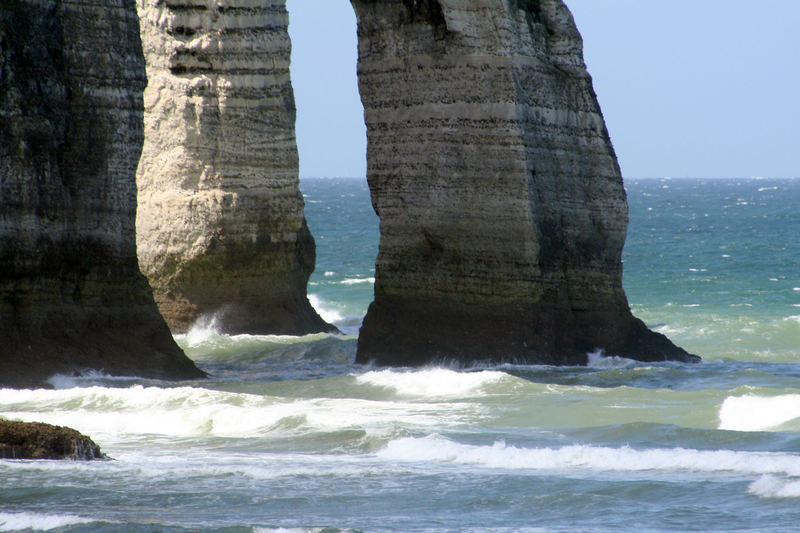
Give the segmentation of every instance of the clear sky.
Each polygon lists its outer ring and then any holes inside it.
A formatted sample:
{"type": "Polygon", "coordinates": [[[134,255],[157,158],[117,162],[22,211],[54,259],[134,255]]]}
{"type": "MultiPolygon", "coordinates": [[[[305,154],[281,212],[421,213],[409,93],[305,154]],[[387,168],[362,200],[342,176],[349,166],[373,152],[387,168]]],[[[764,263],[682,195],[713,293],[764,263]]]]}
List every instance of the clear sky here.
{"type": "MultiPolygon", "coordinates": [[[[584,54],[625,177],[800,177],[800,0],[567,0],[584,40],[584,54]]],[[[355,17],[348,0],[288,0],[293,47],[292,74],[298,111],[297,129],[301,177],[364,176],[366,143],[362,109],[357,90],[355,17]]]]}

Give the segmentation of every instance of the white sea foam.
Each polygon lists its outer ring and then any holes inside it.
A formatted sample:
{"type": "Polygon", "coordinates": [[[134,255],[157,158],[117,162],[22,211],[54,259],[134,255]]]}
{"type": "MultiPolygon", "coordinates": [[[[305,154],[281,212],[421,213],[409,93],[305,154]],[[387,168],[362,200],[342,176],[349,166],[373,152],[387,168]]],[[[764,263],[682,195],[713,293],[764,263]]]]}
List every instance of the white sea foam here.
{"type": "Polygon", "coordinates": [[[445,425],[474,419],[476,408],[472,405],[445,402],[421,404],[398,401],[375,401],[345,398],[298,399],[219,391],[190,387],[165,388],[134,386],[129,388],[90,387],[61,390],[24,390],[0,389],[0,417],[65,425],[96,437],[101,446],[111,442],[126,442],[133,436],[216,437],[249,438],[356,428],[379,433],[398,427],[427,427],[445,425]]]}
{"type": "Polygon", "coordinates": [[[800,479],[794,478],[783,478],[772,475],[764,475],[749,485],[748,492],[754,495],[764,498],[800,498],[800,479]]]}
{"type": "Polygon", "coordinates": [[[367,278],[346,278],[339,283],[346,285],[350,285],[368,283],[375,284],[375,277],[369,277],[367,278]]]}
{"type": "Polygon", "coordinates": [[[398,394],[405,397],[440,398],[453,398],[478,395],[484,386],[506,380],[516,379],[503,372],[497,371],[462,372],[442,368],[425,368],[425,369],[409,371],[389,370],[373,371],[357,376],[357,382],[392,390],[398,394]]]}
{"type": "Polygon", "coordinates": [[[333,324],[344,319],[344,316],[329,303],[324,300],[316,294],[309,294],[308,297],[310,303],[324,321],[333,324]]]}
{"type": "Polygon", "coordinates": [[[650,471],[668,473],[678,472],[729,473],[745,475],[757,475],[800,476],[800,455],[770,452],[749,452],[725,450],[708,451],[680,448],[638,450],[626,446],[618,448],[580,445],[540,448],[520,448],[496,441],[492,446],[463,445],[435,435],[422,438],[405,437],[391,441],[376,454],[383,460],[415,462],[434,462],[514,470],[583,470],[607,472],[643,472],[650,471]]]}
{"type": "Polygon", "coordinates": [[[131,383],[142,379],[135,376],[112,376],[103,372],[91,369],[69,375],[61,374],[56,374],[47,379],[46,383],[56,389],[67,389],[79,387],[85,387],[97,384],[104,384],[113,383],[118,384],[131,383]]]}
{"type": "Polygon", "coordinates": [[[33,513],[10,513],[0,512],[0,532],[27,531],[46,531],[70,526],[95,522],[95,520],[72,515],[53,515],[33,513]]]}
{"type": "Polygon", "coordinates": [[[186,338],[189,347],[195,347],[208,342],[211,339],[220,335],[218,327],[219,314],[205,315],[198,318],[187,333],[186,338]]]}
{"type": "MultiPolygon", "coordinates": [[[[312,527],[308,528],[286,528],[280,527],[276,528],[262,527],[253,527],[253,533],[322,533],[330,531],[339,531],[337,530],[333,530],[329,528],[312,527]]],[[[345,531],[354,531],[352,530],[342,530],[345,531]]]]}
{"type": "Polygon", "coordinates": [[[719,429],[741,431],[765,431],[777,429],[783,424],[800,417],[800,395],[793,394],[768,397],[755,395],[733,396],[727,397],[723,402],[719,410],[719,429]]]}
{"type": "Polygon", "coordinates": [[[618,356],[606,356],[604,350],[597,350],[587,354],[588,358],[587,367],[602,369],[627,368],[638,364],[634,360],[618,356]]]}

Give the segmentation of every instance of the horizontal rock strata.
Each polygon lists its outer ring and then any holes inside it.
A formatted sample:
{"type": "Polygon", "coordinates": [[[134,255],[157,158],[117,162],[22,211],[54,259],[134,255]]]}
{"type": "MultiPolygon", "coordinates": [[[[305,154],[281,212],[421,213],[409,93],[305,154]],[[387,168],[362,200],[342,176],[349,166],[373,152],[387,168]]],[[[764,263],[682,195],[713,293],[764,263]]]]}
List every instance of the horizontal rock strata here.
{"type": "Polygon", "coordinates": [[[140,266],[150,280],[158,306],[173,331],[184,332],[201,315],[216,315],[216,325],[225,332],[302,334],[333,329],[320,318],[306,299],[306,284],[315,264],[315,244],[303,217],[304,202],[299,190],[297,149],[294,131],[295,107],[289,72],[290,48],[285,0],[137,0],[149,82],[145,95],[145,144],[138,172],[139,206],[137,225],[140,266]]]}
{"type": "Polygon", "coordinates": [[[29,423],[0,419],[0,459],[62,459],[83,460],[106,459],[99,446],[88,437],[73,429],[41,423],[29,423]]]}
{"type": "Polygon", "coordinates": [[[146,81],[134,3],[128,0],[109,0],[104,2],[4,0],[0,15],[0,386],[27,386],[39,384],[51,375],[86,369],[163,378],[191,378],[203,375],[179,349],[158,312],[148,286],[137,265],[134,227],[136,203],[135,170],[141,149],[143,130],[142,91],[146,81]]]}
{"type": "Polygon", "coordinates": [[[588,352],[598,349],[639,360],[697,360],[632,316],[622,286],[621,254],[627,227],[627,206],[620,171],[582,55],[582,41],[567,7],[559,0],[352,0],[358,19],[359,53],[358,74],[368,133],[368,180],[375,209],[380,218],[381,238],[376,270],[375,296],[360,333],[357,361],[412,366],[442,359],[472,362],[479,360],[585,365],[588,352]]]}

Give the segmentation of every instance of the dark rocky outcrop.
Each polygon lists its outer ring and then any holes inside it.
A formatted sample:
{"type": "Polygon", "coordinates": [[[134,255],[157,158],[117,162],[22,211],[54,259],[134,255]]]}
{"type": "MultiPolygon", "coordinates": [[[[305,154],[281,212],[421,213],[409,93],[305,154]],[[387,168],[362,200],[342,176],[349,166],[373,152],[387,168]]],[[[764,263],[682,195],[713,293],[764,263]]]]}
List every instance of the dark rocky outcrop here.
{"type": "Polygon", "coordinates": [[[621,255],[627,227],[627,204],[618,163],[582,55],[582,41],[571,15],[562,0],[351,0],[358,18],[359,55],[358,74],[368,134],[368,179],[381,230],[374,299],[360,332],[357,361],[397,365],[418,365],[439,359],[513,361],[554,364],[586,364],[587,353],[596,349],[640,360],[698,360],[632,316],[622,286],[621,255]]]}
{"type": "Polygon", "coordinates": [[[178,349],[158,312],[144,276],[139,272],[135,249],[136,169],[143,138],[142,92],[146,80],[134,0],[107,0],[103,2],[3,0],[0,12],[0,386],[35,386],[51,375],[85,369],[160,378],[193,378],[205,375],[178,349]]]}
{"type": "Polygon", "coordinates": [[[88,437],[73,429],[41,423],[29,423],[0,419],[0,459],[62,459],[83,460],[106,459],[99,446],[88,437]]]}
{"type": "Polygon", "coordinates": [[[145,143],[137,178],[140,190],[137,226],[140,266],[150,281],[158,307],[173,331],[185,332],[199,316],[216,315],[216,327],[227,333],[296,334],[335,330],[318,316],[306,297],[306,286],[315,263],[315,244],[303,217],[304,203],[299,188],[298,156],[295,135],[295,105],[289,72],[290,46],[285,0],[209,2],[205,0],[137,0],[149,83],[145,92],[145,143]]]}

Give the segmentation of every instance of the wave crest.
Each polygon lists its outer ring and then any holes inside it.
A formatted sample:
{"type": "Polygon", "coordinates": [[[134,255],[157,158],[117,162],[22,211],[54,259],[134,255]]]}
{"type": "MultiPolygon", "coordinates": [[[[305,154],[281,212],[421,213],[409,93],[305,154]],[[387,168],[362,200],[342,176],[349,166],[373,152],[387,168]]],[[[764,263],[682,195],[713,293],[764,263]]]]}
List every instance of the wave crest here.
{"type": "Polygon", "coordinates": [[[766,431],[778,429],[783,425],[800,417],[800,394],[791,394],[768,397],[749,394],[742,396],[728,396],[723,402],[719,410],[719,429],[739,431],[766,431]]]}
{"type": "Polygon", "coordinates": [[[392,390],[396,394],[406,397],[437,398],[453,398],[473,396],[482,394],[485,386],[508,380],[518,379],[503,372],[486,370],[477,372],[461,372],[444,368],[427,368],[422,370],[402,371],[389,369],[385,370],[367,372],[356,377],[358,383],[392,390]]]}
{"type": "Polygon", "coordinates": [[[617,448],[582,445],[570,445],[557,448],[523,448],[507,445],[504,441],[499,441],[490,446],[471,445],[454,442],[436,435],[422,438],[406,437],[391,441],[378,454],[382,459],[413,462],[438,462],[517,470],[544,470],[548,471],[566,469],[606,472],[643,472],[648,471],[668,473],[683,472],[752,474],[763,475],[800,476],[800,456],[794,454],[770,452],[751,452],[724,450],[709,451],[681,448],[652,449],[638,450],[626,446],[617,448]]]}

